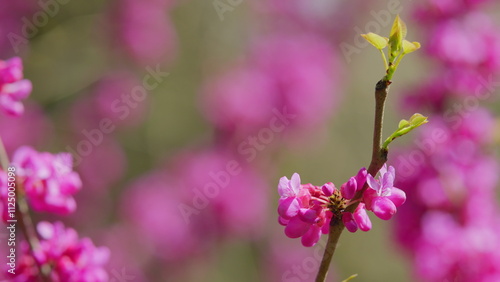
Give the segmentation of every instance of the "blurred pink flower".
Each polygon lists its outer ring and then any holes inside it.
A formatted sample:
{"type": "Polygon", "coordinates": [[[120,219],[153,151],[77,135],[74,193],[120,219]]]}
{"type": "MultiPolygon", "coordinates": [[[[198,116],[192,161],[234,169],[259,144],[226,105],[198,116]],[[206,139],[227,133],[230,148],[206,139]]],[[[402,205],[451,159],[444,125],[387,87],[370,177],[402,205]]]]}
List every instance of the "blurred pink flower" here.
{"type": "MultiPolygon", "coordinates": [[[[0,168],[0,206],[1,216],[3,220],[3,221],[8,222],[6,221],[12,218],[9,218],[8,199],[9,198],[8,193],[9,193],[8,188],[11,186],[8,186],[8,177],[7,172],[0,168]]],[[[14,170],[14,175],[18,174],[14,170]]],[[[16,188],[18,187],[13,187],[16,188]]]]}
{"type": "Polygon", "coordinates": [[[5,113],[14,116],[20,116],[24,111],[24,105],[20,102],[28,97],[32,90],[32,85],[30,81],[26,79],[23,79],[23,68],[21,59],[18,57],[14,57],[5,61],[0,61],[0,106],[5,113]]]}
{"type": "Polygon", "coordinates": [[[312,33],[316,33],[322,36],[338,43],[346,40],[346,37],[351,35],[352,31],[345,27],[355,26],[355,15],[364,14],[367,10],[372,8],[367,2],[361,1],[350,1],[341,4],[337,2],[328,0],[317,0],[312,2],[305,0],[256,0],[248,3],[255,7],[261,17],[270,19],[267,28],[271,28],[274,30],[285,30],[295,32],[312,33]]]}
{"type": "Polygon", "coordinates": [[[131,58],[141,66],[155,65],[161,62],[168,62],[172,60],[177,47],[177,40],[175,30],[168,16],[167,10],[173,1],[143,1],[139,2],[131,0],[117,0],[115,4],[115,12],[114,22],[117,34],[118,42],[115,43],[119,48],[123,48],[131,57],[131,58]]]}
{"type": "Polygon", "coordinates": [[[36,27],[32,28],[22,19],[25,18],[29,21],[32,19],[32,15],[39,9],[36,2],[30,1],[11,1],[13,2],[0,1],[0,26],[3,28],[0,28],[0,54],[9,56],[20,53],[21,51],[25,50],[28,44],[28,40],[35,35],[38,29],[36,27]]]}
{"type": "Polygon", "coordinates": [[[68,153],[53,154],[46,152],[38,152],[27,146],[19,148],[13,155],[12,164],[16,169],[19,183],[24,190],[29,203],[34,210],[62,214],[67,214],[73,212],[76,208],[76,203],[72,195],[78,191],[81,187],[81,181],[79,176],[76,172],[72,171],[72,156],[68,153]]]}
{"type": "Polygon", "coordinates": [[[217,127],[221,130],[243,134],[251,133],[268,126],[273,116],[273,109],[280,111],[286,108],[288,113],[295,116],[287,127],[300,132],[322,125],[332,113],[338,96],[338,83],[340,74],[336,67],[336,59],[330,45],[320,37],[309,35],[276,35],[260,38],[253,47],[246,62],[227,73],[215,78],[207,83],[202,92],[202,106],[206,116],[217,127]]]}
{"type": "Polygon", "coordinates": [[[99,146],[95,146],[93,152],[87,156],[83,157],[81,163],[77,168],[77,170],[80,175],[84,187],[92,192],[93,195],[105,195],[115,183],[123,177],[127,165],[127,161],[124,150],[119,143],[111,138],[105,138],[99,146]]]}
{"type": "Polygon", "coordinates": [[[33,257],[30,252],[26,242],[22,243],[22,254],[19,258],[15,276],[12,281],[38,281],[39,277],[38,268],[36,264],[45,264],[51,266],[50,281],[93,281],[98,282],[103,281],[108,281],[108,273],[103,269],[109,258],[110,254],[108,248],[104,247],[95,247],[92,241],[88,238],[79,239],[76,230],[69,228],[65,228],[61,222],[51,223],[43,221],[37,224],[37,231],[41,238],[39,248],[33,257]]]}
{"type": "MultiPolygon", "coordinates": [[[[325,242],[321,240],[314,248],[304,248],[300,245],[294,244],[289,240],[283,240],[279,233],[271,235],[269,242],[269,248],[266,249],[267,253],[263,256],[264,260],[263,264],[265,273],[267,279],[262,279],[262,281],[313,281],[319,268],[324,250],[325,242]]],[[[334,265],[331,266],[326,281],[341,281],[336,274],[334,265]]]]}
{"type": "MultiPolygon", "coordinates": [[[[202,252],[210,242],[210,228],[204,229],[203,224],[197,225],[193,223],[186,222],[179,210],[179,204],[184,201],[182,194],[169,178],[165,176],[165,171],[157,171],[148,174],[137,179],[131,184],[122,197],[122,203],[121,208],[123,219],[134,227],[132,229],[140,231],[136,235],[143,243],[140,249],[148,256],[153,255],[169,262],[190,258],[194,255],[202,252]]],[[[200,219],[198,222],[203,223],[200,219]]]]}
{"type": "Polygon", "coordinates": [[[146,114],[148,103],[147,96],[141,102],[132,97],[134,89],[138,86],[142,86],[142,82],[131,72],[122,70],[106,74],[102,78],[96,85],[91,94],[83,98],[74,105],[71,111],[72,122],[77,131],[82,130],[87,130],[98,129],[103,119],[110,119],[113,127],[128,126],[133,126],[139,124],[144,118],[146,114]]]}
{"type": "Polygon", "coordinates": [[[5,146],[7,153],[10,155],[18,148],[23,145],[28,144],[36,147],[44,145],[53,134],[53,127],[51,121],[47,118],[42,110],[38,105],[31,103],[26,103],[26,111],[21,117],[16,117],[4,115],[0,115],[0,135],[5,146]]]}
{"type": "Polygon", "coordinates": [[[221,236],[230,236],[248,239],[259,238],[265,232],[259,227],[265,224],[268,202],[267,191],[268,186],[260,174],[253,168],[240,161],[224,149],[208,149],[196,151],[188,151],[178,155],[171,164],[171,175],[175,175],[177,188],[184,194],[190,207],[195,208],[197,212],[184,216],[211,223],[221,236]],[[236,199],[246,199],[241,201],[236,199]]]}
{"type": "Polygon", "coordinates": [[[422,235],[419,240],[415,252],[415,257],[416,271],[419,276],[427,281],[442,281],[452,277],[456,278],[460,277],[464,281],[496,281],[500,276],[500,257],[497,252],[500,247],[500,241],[497,235],[500,230],[498,218],[489,222],[489,226],[484,226],[472,223],[460,224],[451,214],[442,212],[429,212],[422,219],[422,235]]]}
{"type": "Polygon", "coordinates": [[[149,281],[145,276],[144,269],[146,269],[146,264],[155,259],[148,253],[146,253],[147,249],[148,241],[144,241],[144,238],[141,233],[141,230],[137,230],[133,225],[121,223],[115,225],[101,230],[100,240],[97,242],[100,242],[109,248],[111,254],[110,259],[106,266],[108,272],[110,277],[110,281],[114,281],[113,278],[117,281],[125,280],[137,282],[144,282],[149,281]],[[141,241],[141,245],[137,243],[141,241]]]}
{"type": "Polygon", "coordinates": [[[498,52],[500,45],[500,37],[492,19],[485,14],[470,12],[462,20],[454,19],[439,22],[437,28],[433,29],[428,41],[427,50],[434,56],[448,64],[463,67],[483,67],[491,71],[500,71],[500,53],[498,52]]]}
{"type": "Polygon", "coordinates": [[[425,24],[433,24],[437,21],[449,18],[462,16],[462,15],[479,8],[479,5],[490,2],[495,2],[490,0],[426,0],[419,2],[414,10],[414,14],[419,21],[425,24]]]}

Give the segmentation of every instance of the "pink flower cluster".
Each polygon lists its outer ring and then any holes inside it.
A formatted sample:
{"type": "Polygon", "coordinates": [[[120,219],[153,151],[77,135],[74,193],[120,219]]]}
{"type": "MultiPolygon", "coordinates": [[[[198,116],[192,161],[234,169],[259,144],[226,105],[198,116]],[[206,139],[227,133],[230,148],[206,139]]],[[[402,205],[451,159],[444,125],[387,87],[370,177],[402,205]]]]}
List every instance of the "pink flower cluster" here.
{"type": "Polygon", "coordinates": [[[276,34],[261,38],[254,44],[248,57],[242,64],[219,76],[207,83],[202,92],[202,106],[206,116],[219,130],[233,134],[247,135],[269,126],[275,111],[285,111],[294,117],[286,125],[288,130],[303,132],[322,125],[331,114],[336,104],[336,96],[331,93],[337,86],[338,71],[336,67],[336,59],[329,43],[319,36],[312,35],[298,35],[276,34]]]}
{"type": "Polygon", "coordinates": [[[168,261],[189,258],[192,254],[199,253],[215,235],[251,239],[260,236],[263,231],[260,227],[265,223],[265,212],[267,204],[265,191],[266,185],[262,178],[253,168],[244,166],[231,159],[231,155],[221,150],[200,150],[181,153],[168,165],[169,169],[162,169],[142,177],[131,185],[122,202],[124,219],[139,227],[142,235],[150,239],[156,246],[156,252],[164,259],[168,261]],[[168,225],[154,225],[157,220],[168,222],[168,225]],[[246,199],[241,201],[236,199],[246,199]]]}
{"type": "Polygon", "coordinates": [[[37,231],[41,238],[38,250],[32,255],[26,242],[22,246],[23,251],[18,260],[18,265],[15,272],[15,276],[11,277],[12,281],[39,281],[40,275],[37,264],[49,266],[51,271],[49,277],[51,281],[59,282],[68,281],[92,281],[99,282],[109,281],[108,275],[104,267],[110,256],[109,250],[105,247],[96,247],[89,238],[84,238],[80,239],[76,231],[70,228],[65,228],[61,222],[57,222],[53,224],[48,222],[40,222],[37,226],[37,231]]]}
{"type": "Polygon", "coordinates": [[[492,275],[498,278],[484,281],[494,281],[498,279],[500,258],[497,254],[500,247],[500,240],[496,235],[500,226],[498,218],[500,210],[495,200],[499,165],[495,159],[485,154],[483,148],[491,143],[494,122],[490,114],[482,108],[473,112],[458,123],[451,124],[439,115],[434,116],[431,123],[423,129],[415,142],[423,145],[433,153],[423,152],[416,148],[405,150],[396,157],[401,176],[398,180],[398,184],[407,188],[410,200],[401,211],[396,223],[396,236],[401,245],[413,255],[416,274],[430,281],[442,281],[448,278],[462,277],[466,281],[471,281],[480,274],[485,277],[492,275]],[[477,245],[480,241],[490,247],[477,245]],[[428,136],[440,136],[433,139],[428,136]]]}
{"type": "Polygon", "coordinates": [[[335,188],[332,183],[325,183],[322,187],[314,186],[311,184],[301,185],[299,175],[295,172],[289,181],[286,177],[281,178],[278,188],[280,196],[278,211],[280,224],[286,226],[285,233],[288,237],[293,238],[303,237],[301,238],[303,246],[312,246],[318,242],[320,237],[321,233],[326,234],[329,232],[329,226],[333,213],[326,207],[329,201],[328,197],[332,196],[335,188]]]}
{"type": "Polygon", "coordinates": [[[493,78],[500,73],[500,37],[497,23],[479,9],[485,0],[440,1],[428,0],[418,3],[417,19],[426,26],[425,32],[428,43],[423,44],[428,56],[434,60],[439,71],[405,97],[405,105],[410,107],[412,111],[426,110],[432,122],[421,131],[421,135],[413,142],[417,145],[401,151],[395,159],[400,176],[396,184],[406,187],[410,199],[400,211],[396,223],[396,236],[399,242],[412,257],[417,280],[434,281],[500,281],[500,240],[498,236],[500,229],[500,208],[496,199],[500,165],[489,153],[496,129],[494,119],[488,110],[480,106],[480,102],[488,101],[498,86],[493,78]]]}
{"type": "Polygon", "coordinates": [[[373,227],[366,211],[371,211],[378,217],[384,220],[390,220],[399,207],[406,201],[406,193],[393,186],[395,175],[395,170],[391,165],[388,170],[386,164],[380,171],[380,175],[377,180],[367,173],[366,169],[362,168],[356,176],[352,177],[342,185],[340,190],[336,189],[333,183],[327,183],[320,187],[309,184],[301,184],[299,175],[295,172],[290,179],[281,177],[278,187],[280,197],[278,209],[279,223],[285,227],[285,234],[291,238],[302,237],[302,245],[307,246],[312,246],[318,242],[322,233],[327,235],[332,218],[341,221],[350,232],[356,232],[358,228],[364,231],[368,231],[373,227]],[[367,182],[367,186],[354,213],[344,211],[346,207],[359,201],[353,199],[358,191],[361,191],[367,182]]]}
{"type": "Polygon", "coordinates": [[[18,149],[13,155],[12,165],[16,168],[19,184],[24,191],[30,205],[34,210],[62,214],[67,214],[76,210],[76,203],[72,195],[78,191],[81,187],[81,181],[79,175],[72,170],[72,156],[68,153],[53,154],[46,152],[38,152],[29,146],[25,146],[18,149]]]}
{"type": "Polygon", "coordinates": [[[139,2],[131,0],[118,0],[112,8],[113,20],[111,24],[115,26],[114,34],[117,39],[116,46],[123,49],[139,66],[155,65],[163,61],[169,61],[173,59],[177,46],[177,40],[175,30],[169,17],[167,11],[172,8],[176,1],[168,0],[143,1],[139,2]]]}
{"type": "Polygon", "coordinates": [[[32,89],[32,85],[30,81],[26,79],[23,79],[23,71],[22,62],[19,57],[14,57],[5,61],[0,61],[0,108],[6,113],[10,115],[19,116],[24,112],[24,106],[20,101],[28,97],[32,89]]]}

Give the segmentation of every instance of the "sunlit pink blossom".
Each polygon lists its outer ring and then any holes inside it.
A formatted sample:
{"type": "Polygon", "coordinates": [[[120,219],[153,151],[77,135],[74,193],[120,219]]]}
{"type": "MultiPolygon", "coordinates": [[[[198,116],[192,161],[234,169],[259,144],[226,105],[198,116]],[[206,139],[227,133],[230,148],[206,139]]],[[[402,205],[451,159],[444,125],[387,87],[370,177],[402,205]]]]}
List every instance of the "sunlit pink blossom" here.
{"type": "Polygon", "coordinates": [[[19,185],[24,189],[28,201],[30,205],[34,210],[62,214],[67,214],[73,212],[76,208],[76,203],[72,195],[78,191],[81,187],[81,181],[79,175],[72,170],[72,156],[68,153],[53,154],[46,152],[37,152],[33,148],[26,146],[20,148],[15,152],[12,161],[12,165],[17,169],[19,185]]]}
{"type": "Polygon", "coordinates": [[[21,101],[27,98],[31,92],[32,88],[32,83],[28,80],[23,78],[23,68],[21,59],[18,57],[14,57],[5,61],[0,61],[0,106],[5,113],[14,116],[20,116],[24,111],[24,107],[21,101]]]}

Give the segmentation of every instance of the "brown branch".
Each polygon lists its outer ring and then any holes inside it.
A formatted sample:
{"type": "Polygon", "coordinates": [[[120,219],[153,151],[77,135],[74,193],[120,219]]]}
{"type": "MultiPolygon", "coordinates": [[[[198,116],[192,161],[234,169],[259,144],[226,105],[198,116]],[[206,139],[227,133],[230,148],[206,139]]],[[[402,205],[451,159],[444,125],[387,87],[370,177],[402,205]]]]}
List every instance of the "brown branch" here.
{"type": "MultiPolygon", "coordinates": [[[[372,153],[372,158],[367,172],[374,177],[387,160],[388,151],[381,148],[382,140],[383,118],[384,114],[385,102],[388,94],[389,86],[392,82],[385,79],[382,79],[377,82],[375,89],[375,110],[374,129],[372,153]]],[[[325,281],[331,261],[341,234],[345,226],[340,218],[332,218],[328,240],[320,267],[316,278],[316,282],[321,282],[325,281]]],[[[353,202],[362,198],[363,192],[367,189],[368,185],[366,183],[360,191],[358,191],[352,200],[353,202]]],[[[353,213],[360,202],[357,202],[347,207],[345,211],[353,213]]]]}

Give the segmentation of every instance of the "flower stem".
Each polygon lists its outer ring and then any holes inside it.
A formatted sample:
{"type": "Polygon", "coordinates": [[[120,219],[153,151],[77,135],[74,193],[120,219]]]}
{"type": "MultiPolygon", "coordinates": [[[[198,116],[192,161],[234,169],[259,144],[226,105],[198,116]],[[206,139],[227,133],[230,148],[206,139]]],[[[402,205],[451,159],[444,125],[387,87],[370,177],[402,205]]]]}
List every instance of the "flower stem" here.
{"type": "MultiPolygon", "coordinates": [[[[375,89],[375,110],[374,129],[372,153],[372,159],[367,172],[374,177],[387,160],[388,149],[381,147],[382,139],[383,120],[385,103],[391,81],[384,78],[377,82],[375,89]]],[[[321,282],[325,281],[327,273],[339,239],[342,232],[345,226],[340,218],[332,218],[330,228],[330,230],[327,243],[321,264],[316,278],[316,282],[321,282]]],[[[351,201],[357,201],[357,202],[347,207],[346,211],[352,213],[357,207],[364,191],[367,189],[368,185],[366,183],[360,191],[358,191],[351,201]]]]}
{"type": "Polygon", "coordinates": [[[340,220],[337,224],[330,226],[330,230],[327,243],[323,257],[320,266],[315,282],[321,282],[325,281],[331,261],[341,234],[344,228],[342,221],[340,220]]]}

